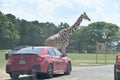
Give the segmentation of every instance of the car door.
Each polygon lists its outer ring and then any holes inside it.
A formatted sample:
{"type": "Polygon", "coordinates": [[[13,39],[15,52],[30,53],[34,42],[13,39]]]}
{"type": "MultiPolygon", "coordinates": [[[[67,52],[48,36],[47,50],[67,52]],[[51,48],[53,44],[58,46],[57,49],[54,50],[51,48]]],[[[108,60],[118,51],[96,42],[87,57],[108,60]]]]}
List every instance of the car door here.
{"type": "Polygon", "coordinates": [[[50,48],[47,52],[48,55],[50,55],[50,60],[51,60],[54,67],[54,70],[55,72],[60,69],[57,67],[59,66],[58,62],[58,58],[57,58],[53,49],[54,48],[50,48]]]}
{"type": "Polygon", "coordinates": [[[63,58],[61,53],[59,53],[61,52],[56,49],[54,49],[54,50],[56,57],[59,70],[64,70],[65,68],[65,64],[66,66],[65,62],[64,58],[63,58]]]}

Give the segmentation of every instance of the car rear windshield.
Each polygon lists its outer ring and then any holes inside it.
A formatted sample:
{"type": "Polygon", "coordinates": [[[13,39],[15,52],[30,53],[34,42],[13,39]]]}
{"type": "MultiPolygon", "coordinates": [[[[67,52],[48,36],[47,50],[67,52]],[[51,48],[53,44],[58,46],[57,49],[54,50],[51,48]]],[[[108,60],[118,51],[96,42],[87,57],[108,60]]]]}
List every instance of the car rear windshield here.
{"type": "Polygon", "coordinates": [[[37,54],[43,50],[43,48],[36,48],[30,47],[32,48],[25,48],[18,51],[17,54],[21,54],[22,53],[27,54],[31,54],[32,53],[37,54]]]}

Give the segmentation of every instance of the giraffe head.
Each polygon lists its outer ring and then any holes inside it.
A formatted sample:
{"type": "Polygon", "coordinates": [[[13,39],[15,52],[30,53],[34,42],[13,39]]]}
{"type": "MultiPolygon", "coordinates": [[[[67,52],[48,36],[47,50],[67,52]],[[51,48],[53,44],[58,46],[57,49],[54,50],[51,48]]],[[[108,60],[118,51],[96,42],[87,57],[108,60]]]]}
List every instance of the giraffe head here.
{"type": "Polygon", "coordinates": [[[85,12],[82,14],[82,18],[87,20],[90,21],[90,19],[85,12]]]}

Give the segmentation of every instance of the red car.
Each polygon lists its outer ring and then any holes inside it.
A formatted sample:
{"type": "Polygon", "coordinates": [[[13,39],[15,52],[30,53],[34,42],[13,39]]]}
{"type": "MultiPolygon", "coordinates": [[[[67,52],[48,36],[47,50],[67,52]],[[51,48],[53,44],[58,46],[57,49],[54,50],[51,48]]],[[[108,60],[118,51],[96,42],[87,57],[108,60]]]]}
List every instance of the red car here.
{"type": "Polygon", "coordinates": [[[52,47],[44,46],[45,47],[41,46],[36,46],[38,47],[30,47],[24,48],[20,50],[13,54],[11,54],[7,60],[6,69],[6,73],[8,73],[12,79],[16,79],[20,76],[18,75],[29,74],[33,74],[33,73],[37,76],[42,75],[40,74],[45,74],[46,76],[50,78],[53,77],[53,74],[58,74],[62,73],[66,74],[70,74],[72,69],[71,64],[70,58],[68,58],[65,54],[59,53],[61,52],[56,49],[52,47]]]}
{"type": "Polygon", "coordinates": [[[119,52],[116,56],[116,62],[114,66],[114,80],[120,80],[120,54],[119,52]]]}

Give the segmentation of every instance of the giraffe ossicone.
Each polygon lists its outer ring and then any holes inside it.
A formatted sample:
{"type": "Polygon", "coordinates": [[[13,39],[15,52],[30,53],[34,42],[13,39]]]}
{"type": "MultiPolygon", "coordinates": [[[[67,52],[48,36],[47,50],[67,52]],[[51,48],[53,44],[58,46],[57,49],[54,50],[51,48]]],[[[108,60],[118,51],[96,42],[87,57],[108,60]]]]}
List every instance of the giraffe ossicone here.
{"type": "Polygon", "coordinates": [[[76,30],[79,26],[83,19],[85,19],[89,21],[90,21],[90,19],[85,12],[84,13],[80,15],[80,16],[74,24],[70,27],[60,30],[58,33],[48,37],[45,42],[45,45],[57,48],[57,49],[61,49],[63,51],[61,52],[65,54],[66,52],[66,47],[67,47],[69,43],[69,39],[70,37],[76,30]]]}

